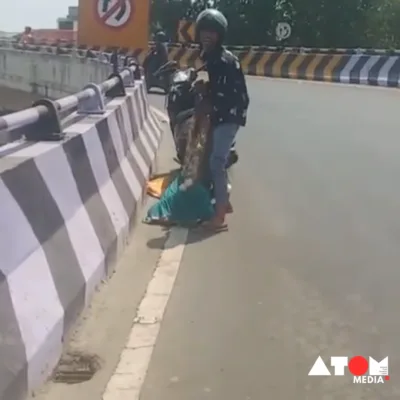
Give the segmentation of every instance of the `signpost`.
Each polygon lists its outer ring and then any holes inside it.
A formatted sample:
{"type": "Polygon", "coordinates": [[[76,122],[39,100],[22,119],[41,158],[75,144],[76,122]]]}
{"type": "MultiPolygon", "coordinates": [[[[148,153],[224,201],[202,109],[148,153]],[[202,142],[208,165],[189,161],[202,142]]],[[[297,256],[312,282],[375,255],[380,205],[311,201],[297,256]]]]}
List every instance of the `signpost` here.
{"type": "Polygon", "coordinates": [[[90,46],[134,48],[147,48],[148,44],[148,36],[150,0],[79,0],[78,44],[90,46]]]}

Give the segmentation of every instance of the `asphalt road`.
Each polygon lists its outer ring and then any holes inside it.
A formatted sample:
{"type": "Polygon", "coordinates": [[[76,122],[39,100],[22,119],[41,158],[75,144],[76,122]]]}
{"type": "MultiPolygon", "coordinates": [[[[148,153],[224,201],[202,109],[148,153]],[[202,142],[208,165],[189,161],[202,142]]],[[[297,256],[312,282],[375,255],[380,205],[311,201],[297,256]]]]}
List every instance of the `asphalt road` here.
{"type": "MultiPolygon", "coordinates": [[[[248,78],[251,101],[248,124],[239,134],[238,143],[240,162],[232,171],[234,213],[229,219],[229,232],[206,238],[199,233],[189,232],[177,275],[142,389],[140,400],[396,400],[400,398],[400,326],[399,319],[400,289],[400,188],[400,133],[399,91],[395,90],[302,82],[248,78]],[[308,377],[308,372],[320,354],[329,366],[330,356],[371,356],[378,360],[388,356],[390,379],[383,384],[353,384],[351,375],[332,377],[308,377]]],[[[158,227],[139,225],[134,238],[112,279],[100,289],[73,334],[66,352],[76,350],[98,354],[103,367],[90,381],[76,385],[48,383],[32,400],[102,400],[107,384],[117,365],[146,287],[164,252],[165,233],[158,227]]],[[[125,366],[130,374],[127,379],[117,375],[121,384],[134,385],[139,364],[143,365],[143,357],[133,358],[125,366]]],[[[160,154],[164,166],[172,166],[172,145],[163,145],[160,154]]],[[[137,399],[130,390],[123,390],[120,394],[106,398],[113,400],[137,399]]],[[[163,97],[151,96],[151,104],[163,108],[163,97]]]]}
{"type": "MultiPolygon", "coordinates": [[[[166,400],[211,399],[248,400],[283,399],[287,400],[398,399],[400,394],[400,325],[399,320],[400,286],[400,132],[399,91],[385,89],[248,78],[251,103],[248,124],[239,134],[238,147],[241,162],[233,170],[233,203],[235,211],[229,220],[229,232],[203,240],[197,233],[190,233],[179,272],[145,382],[141,400],[166,400]],[[379,360],[389,355],[390,382],[372,385],[353,384],[350,374],[343,377],[308,377],[308,372],[319,354],[328,364],[331,356],[371,356],[379,360]]],[[[153,99],[153,103],[162,107],[162,99],[153,99]]]]}

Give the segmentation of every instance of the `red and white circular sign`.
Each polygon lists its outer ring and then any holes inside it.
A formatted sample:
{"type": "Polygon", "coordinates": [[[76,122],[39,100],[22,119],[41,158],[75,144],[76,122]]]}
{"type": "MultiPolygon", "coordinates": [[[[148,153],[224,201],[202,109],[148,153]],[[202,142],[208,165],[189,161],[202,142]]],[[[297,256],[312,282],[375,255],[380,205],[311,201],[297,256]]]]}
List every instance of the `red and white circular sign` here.
{"type": "Polygon", "coordinates": [[[97,0],[96,5],[96,13],[101,23],[111,28],[123,28],[131,19],[133,15],[134,11],[134,4],[133,0],[97,0]]]}

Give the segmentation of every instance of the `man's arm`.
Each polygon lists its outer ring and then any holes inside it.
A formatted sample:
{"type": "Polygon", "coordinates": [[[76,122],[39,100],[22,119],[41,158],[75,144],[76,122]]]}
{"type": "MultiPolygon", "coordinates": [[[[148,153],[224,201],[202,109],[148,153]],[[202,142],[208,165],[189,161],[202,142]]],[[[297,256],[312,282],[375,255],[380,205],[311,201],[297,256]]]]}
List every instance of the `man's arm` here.
{"type": "Polygon", "coordinates": [[[214,109],[219,118],[226,119],[233,119],[237,118],[238,121],[245,121],[249,104],[249,98],[245,78],[240,64],[238,60],[233,54],[229,53],[221,61],[218,67],[218,72],[216,75],[212,92],[212,100],[214,107],[214,109]]]}
{"type": "Polygon", "coordinates": [[[248,94],[247,86],[244,74],[239,60],[235,59],[232,64],[231,70],[232,76],[231,80],[233,88],[234,99],[234,103],[237,108],[244,112],[246,112],[249,106],[250,101],[248,94]]]}
{"type": "Polygon", "coordinates": [[[218,88],[215,94],[216,98],[214,100],[219,107],[218,108],[226,110],[225,112],[239,116],[246,114],[249,104],[249,99],[245,77],[242,70],[241,65],[237,58],[231,54],[229,59],[223,65],[224,67],[217,83],[218,88]]]}

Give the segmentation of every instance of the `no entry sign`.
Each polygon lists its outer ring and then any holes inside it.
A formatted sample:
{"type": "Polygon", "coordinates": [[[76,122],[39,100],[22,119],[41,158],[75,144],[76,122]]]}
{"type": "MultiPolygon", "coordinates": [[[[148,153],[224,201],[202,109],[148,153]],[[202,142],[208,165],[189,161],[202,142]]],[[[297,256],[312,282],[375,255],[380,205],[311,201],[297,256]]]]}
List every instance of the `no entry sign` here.
{"type": "Polygon", "coordinates": [[[132,49],[145,49],[148,47],[150,4],[152,0],[79,0],[78,45],[106,47],[120,47],[132,49]]]}
{"type": "Polygon", "coordinates": [[[114,28],[121,28],[125,26],[130,20],[134,11],[134,5],[132,0],[97,0],[97,5],[96,12],[98,17],[103,24],[109,27],[114,28]]]}

